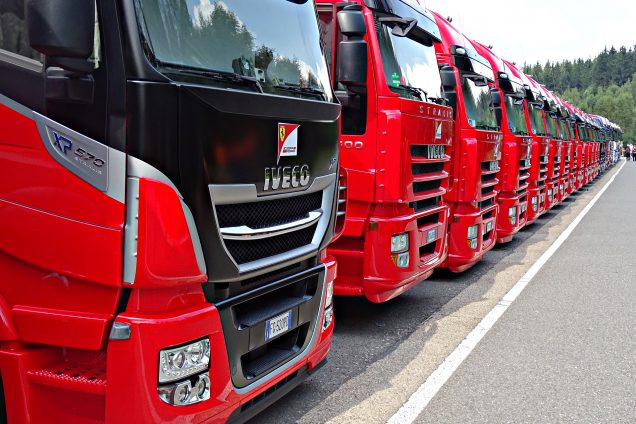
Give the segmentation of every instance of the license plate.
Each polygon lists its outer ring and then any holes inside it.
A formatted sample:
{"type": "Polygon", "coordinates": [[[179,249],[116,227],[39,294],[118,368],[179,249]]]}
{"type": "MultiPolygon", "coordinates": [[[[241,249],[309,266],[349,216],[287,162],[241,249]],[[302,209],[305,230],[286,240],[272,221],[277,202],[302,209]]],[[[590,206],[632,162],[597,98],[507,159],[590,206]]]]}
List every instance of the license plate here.
{"type": "Polygon", "coordinates": [[[493,221],[488,221],[486,224],[486,232],[490,232],[493,228],[493,221]]]}
{"type": "Polygon", "coordinates": [[[288,331],[291,326],[292,312],[291,310],[270,319],[266,321],[265,342],[275,337],[288,331]]]}
{"type": "Polygon", "coordinates": [[[436,240],[437,238],[437,229],[433,229],[433,230],[428,231],[427,236],[427,244],[432,242],[436,240]]]}
{"type": "Polygon", "coordinates": [[[428,145],[428,159],[442,159],[445,155],[445,146],[441,145],[428,145]]]}

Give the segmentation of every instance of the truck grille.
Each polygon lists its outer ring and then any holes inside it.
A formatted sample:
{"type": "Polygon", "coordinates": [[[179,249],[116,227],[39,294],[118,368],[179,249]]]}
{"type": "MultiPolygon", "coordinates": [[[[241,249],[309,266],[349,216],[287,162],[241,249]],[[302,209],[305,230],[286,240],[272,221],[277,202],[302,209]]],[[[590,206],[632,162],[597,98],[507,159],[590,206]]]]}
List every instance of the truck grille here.
{"type": "Polygon", "coordinates": [[[495,187],[498,182],[497,175],[499,171],[499,161],[485,161],[481,163],[481,186],[480,190],[481,196],[481,200],[479,203],[480,210],[484,211],[486,209],[490,208],[493,204],[493,199],[497,194],[495,187]]]}
{"type": "Polygon", "coordinates": [[[317,192],[306,195],[296,196],[278,200],[256,202],[231,205],[216,205],[217,218],[220,227],[231,227],[243,225],[257,229],[270,227],[276,225],[285,224],[306,217],[310,211],[316,210],[321,208],[322,200],[322,192],[317,192]]]}
{"type": "Polygon", "coordinates": [[[255,240],[225,240],[226,247],[236,262],[239,264],[247,263],[295,249],[311,243],[314,234],[316,230],[316,224],[312,226],[296,231],[272,237],[255,240]]]}
{"type": "MultiPolygon", "coordinates": [[[[427,199],[436,199],[441,196],[446,192],[448,173],[445,169],[445,165],[450,159],[447,152],[448,146],[442,145],[410,145],[411,163],[411,171],[413,180],[413,192],[416,202],[420,202],[427,199]]],[[[431,207],[437,206],[438,202],[431,202],[431,207]]],[[[421,206],[425,203],[420,203],[419,211],[424,210],[421,206]]]]}
{"type": "MultiPolygon", "coordinates": [[[[244,202],[214,204],[215,213],[225,248],[234,261],[239,265],[261,260],[311,245],[317,230],[328,228],[318,223],[328,221],[333,199],[323,199],[327,191],[318,189],[309,193],[295,193],[289,196],[263,200],[246,196],[244,202]],[[326,200],[329,205],[323,205],[326,200]]],[[[259,267],[267,264],[259,263],[259,267]]]]}
{"type": "Polygon", "coordinates": [[[335,233],[338,234],[344,229],[346,215],[347,193],[347,187],[346,174],[344,170],[343,170],[339,177],[338,188],[337,211],[335,233]]]}

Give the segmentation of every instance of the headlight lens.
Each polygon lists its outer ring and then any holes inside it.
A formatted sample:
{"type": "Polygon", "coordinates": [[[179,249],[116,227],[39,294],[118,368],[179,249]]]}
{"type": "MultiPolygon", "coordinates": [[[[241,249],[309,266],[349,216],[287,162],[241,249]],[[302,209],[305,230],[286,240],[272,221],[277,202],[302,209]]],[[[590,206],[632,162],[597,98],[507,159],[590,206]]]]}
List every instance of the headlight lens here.
{"type": "Polygon", "coordinates": [[[391,253],[397,253],[402,252],[408,250],[409,246],[409,240],[408,233],[399,233],[401,234],[396,234],[391,237],[391,253]]]}
{"type": "Polygon", "coordinates": [[[469,239],[473,239],[478,237],[478,226],[476,225],[471,225],[473,226],[469,226],[467,232],[467,238],[469,239]]]}
{"type": "Polygon", "coordinates": [[[159,357],[159,383],[165,383],[175,381],[207,370],[210,362],[210,342],[207,338],[179,347],[161,350],[159,357]]]}
{"type": "Polygon", "coordinates": [[[332,280],[327,283],[327,287],[325,299],[325,308],[326,308],[332,305],[333,297],[333,292],[334,284],[332,280]]]}
{"type": "Polygon", "coordinates": [[[395,254],[391,255],[391,258],[394,264],[395,265],[400,268],[406,268],[409,266],[410,258],[409,252],[403,252],[405,253],[395,254]]]}

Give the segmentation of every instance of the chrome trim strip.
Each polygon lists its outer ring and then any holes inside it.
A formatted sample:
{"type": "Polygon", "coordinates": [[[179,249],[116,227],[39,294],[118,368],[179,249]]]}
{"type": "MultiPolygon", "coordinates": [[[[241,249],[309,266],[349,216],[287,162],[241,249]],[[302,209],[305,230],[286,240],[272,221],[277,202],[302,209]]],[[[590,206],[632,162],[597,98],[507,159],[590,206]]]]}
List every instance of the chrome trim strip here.
{"type": "Polygon", "coordinates": [[[323,213],[321,210],[317,210],[308,212],[308,217],[292,222],[265,228],[253,229],[245,225],[233,227],[225,227],[220,229],[222,235],[224,239],[239,240],[254,240],[273,237],[302,229],[309,227],[319,220],[323,213]]]}
{"type": "MultiPolygon", "coordinates": [[[[138,178],[146,178],[156,180],[169,186],[174,190],[179,197],[192,242],[195,255],[199,269],[203,274],[207,274],[207,269],[198,231],[191,211],[183,199],[182,195],[172,181],[163,173],[149,164],[139,159],[129,155],[128,158],[128,182],[137,181],[136,196],[135,217],[138,213],[138,201],[139,197],[138,178]]],[[[133,207],[127,209],[126,233],[131,232],[130,236],[125,236],[125,265],[127,257],[129,260],[129,266],[132,266],[132,257],[134,257],[134,265],[136,269],[136,252],[137,222],[131,220],[128,210],[132,211],[133,207]],[[126,240],[135,239],[134,249],[132,244],[127,248],[126,240]]],[[[124,281],[132,284],[134,281],[134,270],[126,272],[127,268],[125,266],[124,281]],[[126,276],[132,276],[132,279],[127,279],[126,276]]],[[[128,196],[136,195],[132,193],[128,196]]],[[[133,196],[128,198],[135,199],[133,196]]]]}
{"type": "Polygon", "coordinates": [[[123,282],[126,284],[134,284],[136,274],[137,258],[138,228],[139,206],[139,178],[128,178],[127,183],[127,193],[126,220],[124,230],[123,274],[123,282]]]}
{"type": "Polygon", "coordinates": [[[0,103],[16,112],[17,112],[33,120],[33,114],[34,112],[21,104],[1,94],[0,95],[0,103]]]}
{"type": "Polygon", "coordinates": [[[183,197],[172,181],[163,173],[149,164],[135,157],[129,155],[127,163],[128,167],[128,177],[142,177],[159,181],[168,185],[174,190],[181,199],[183,199],[183,197]]]}
{"type": "Polygon", "coordinates": [[[0,49],[0,59],[11,64],[28,70],[37,73],[41,73],[43,69],[43,63],[34,59],[29,58],[4,49],[0,49]]]}

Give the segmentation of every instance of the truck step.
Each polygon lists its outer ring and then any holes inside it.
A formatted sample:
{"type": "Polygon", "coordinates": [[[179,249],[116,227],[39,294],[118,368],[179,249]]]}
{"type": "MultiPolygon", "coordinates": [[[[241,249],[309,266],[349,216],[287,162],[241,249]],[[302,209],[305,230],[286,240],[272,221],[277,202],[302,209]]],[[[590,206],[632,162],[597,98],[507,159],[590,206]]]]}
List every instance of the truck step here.
{"type": "Polygon", "coordinates": [[[96,394],[101,395],[105,394],[106,384],[106,380],[105,371],[81,366],[77,366],[66,363],[47,368],[28,372],[28,377],[31,382],[58,388],[86,393],[96,394]]]}

